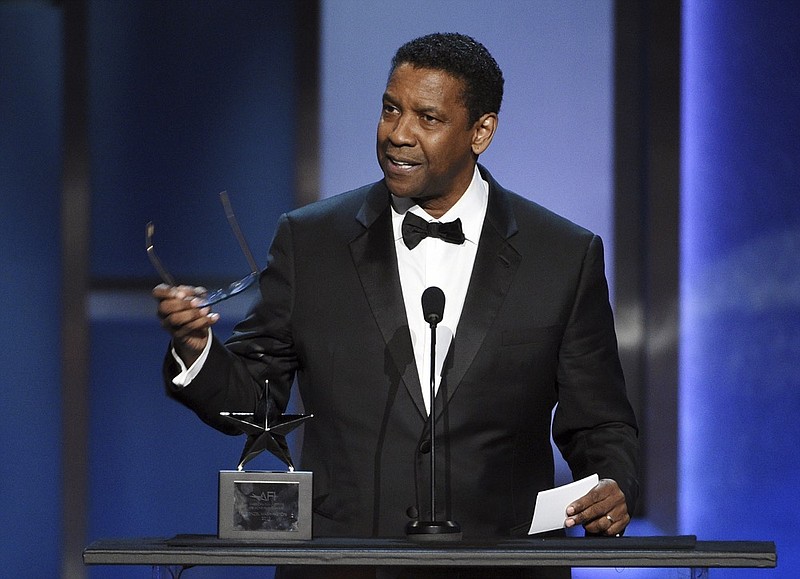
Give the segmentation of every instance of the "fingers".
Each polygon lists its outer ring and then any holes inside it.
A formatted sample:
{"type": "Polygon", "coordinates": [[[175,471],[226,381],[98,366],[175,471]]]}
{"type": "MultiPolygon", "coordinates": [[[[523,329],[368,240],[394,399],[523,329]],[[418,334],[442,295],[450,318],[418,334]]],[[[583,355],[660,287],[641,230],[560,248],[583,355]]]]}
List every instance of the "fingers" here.
{"type": "Polygon", "coordinates": [[[170,286],[162,284],[153,289],[152,294],[158,301],[157,313],[163,328],[170,333],[174,341],[184,344],[194,350],[205,345],[208,328],[219,320],[219,315],[211,311],[211,307],[198,307],[201,302],[201,298],[206,292],[205,288],[190,286],[170,286]]]}
{"type": "Polygon", "coordinates": [[[627,507],[618,515],[615,510],[603,517],[605,518],[594,522],[594,526],[590,525],[583,525],[587,532],[597,534],[605,534],[611,536],[619,536],[625,529],[630,521],[630,517],[627,512],[627,507]]]}
{"type": "Polygon", "coordinates": [[[612,509],[610,512],[598,517],[582,522],[584,528],[587,533],[596,535],[619,536],[623,533],[630,521],[630,517],[627,512],[627,507],[620,509],[612,509]]]}
{"type": "Polygon", "coordinates": [[[604,479],[587,494],[567,507],[567,517],[564,525],[569,528],[578,525],[582,525],[588,533],[609,535],[613,536],[622,533],[630,521],[630,517],[624,495],[615,481],[608,479],[604,479]]]}
{"type": "Polygon", "coordinates": [[[188,286],[184,285],[176,286],[171,286],[163,283],[153,288],[152,294],[157,300],[174,299],[185,299],[193,297],[198,297],[203,295],[208,291],[204,288],[199,286],[188,286]]]}
{"type": "Polygon", "coordinates": [[[194,338],[201,334],[205,335],[206,330],[215,323],[219,318],[219,314],[212,312],[207,308],[196,308],[173,313],[162,318],[161,324],[176,340],[185,341],[189,338],[194,338]]]}

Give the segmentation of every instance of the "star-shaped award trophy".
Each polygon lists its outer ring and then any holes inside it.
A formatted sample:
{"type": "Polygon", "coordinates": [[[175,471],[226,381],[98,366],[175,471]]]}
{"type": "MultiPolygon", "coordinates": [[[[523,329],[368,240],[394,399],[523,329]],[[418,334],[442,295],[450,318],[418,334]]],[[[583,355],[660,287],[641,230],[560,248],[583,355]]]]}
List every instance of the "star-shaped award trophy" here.
{"type": "Polygon", "coordinates": [[[266,391],[255,412],[222,412],[221,416],[248,436],[236,471],[219,471],[219,493],[218,538],[266,543],[293,540],[309,540],[312,536],[312,472],[295,471],[285,436],[314,415],[280,414],[269,401],[268,381],[266,391]],[[266,449],[287,465],[289,471],[245,471],[243,466],[266,449]]]}

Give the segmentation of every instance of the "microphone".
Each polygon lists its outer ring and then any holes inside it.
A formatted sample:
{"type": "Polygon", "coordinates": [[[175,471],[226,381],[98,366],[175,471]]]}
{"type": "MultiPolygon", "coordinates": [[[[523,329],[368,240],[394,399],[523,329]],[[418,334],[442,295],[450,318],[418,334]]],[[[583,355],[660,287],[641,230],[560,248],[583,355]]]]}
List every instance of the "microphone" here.
{"type": "Polygon", "coordinates": [[[445,303],[445,296],[442,290],[434,285],[426,289],[422,295],[422,306],[424,318],[433,329],[442,320],[445,303]]]}
{"type": "Polygon", "coordinates": [[[406,533],[409,539],[416,541],[460,541],[462,537],[461,526],[455,521],[436,521],[436,468],[435,395],[436,341],[436,326],[442,320],[445,302],[445,295],[439,287],[431,286],[424,291],[422,297],[422,307],[425,320],[429,323],[431,330],[430,403],[429,423],[430,427],[430,521],[411,521],[406,526],[406,533]]]}

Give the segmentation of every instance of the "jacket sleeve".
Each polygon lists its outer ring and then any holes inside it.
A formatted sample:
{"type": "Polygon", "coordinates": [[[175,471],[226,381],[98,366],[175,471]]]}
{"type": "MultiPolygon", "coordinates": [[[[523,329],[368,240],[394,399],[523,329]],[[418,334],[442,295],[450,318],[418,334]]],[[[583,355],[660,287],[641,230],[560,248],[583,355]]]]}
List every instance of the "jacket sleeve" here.
{"type": "Polygon", "coordinates": [[[625,495],[629,512],[633,514],[640,489],[637,478],[638,448],[638,431],[633,411],[627,397],[625,383],[619,358],[613,318],[605,275],[602,243],[599,237],[594,236],[587,247],[572,309],[560,348],[557,379],[558,401],[553,424],[553,438],[576,478],[580,478],[596,473],[602,478],[614,479],[625,495]]]}

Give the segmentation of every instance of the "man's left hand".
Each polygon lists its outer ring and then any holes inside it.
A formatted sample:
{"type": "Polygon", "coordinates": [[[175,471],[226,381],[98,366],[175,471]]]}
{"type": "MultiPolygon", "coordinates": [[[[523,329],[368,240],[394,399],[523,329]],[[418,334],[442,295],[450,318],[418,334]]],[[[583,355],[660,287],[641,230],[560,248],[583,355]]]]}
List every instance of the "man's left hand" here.
{"type": "Polygon", "coordinates": [[[597,485],[587,494],[569,505],[566,512],[567,518],[564,525],[568,528],[578,525],[583,525],[587,533],[614,536],[619,536],[631,521],[624,495],[615,480],[609,479],[601,479],[597,485]]]}

